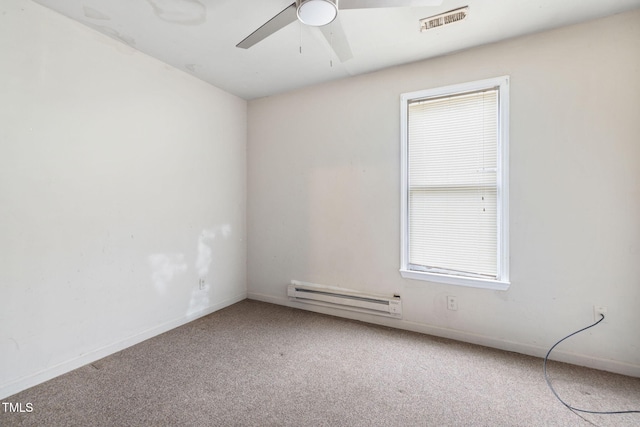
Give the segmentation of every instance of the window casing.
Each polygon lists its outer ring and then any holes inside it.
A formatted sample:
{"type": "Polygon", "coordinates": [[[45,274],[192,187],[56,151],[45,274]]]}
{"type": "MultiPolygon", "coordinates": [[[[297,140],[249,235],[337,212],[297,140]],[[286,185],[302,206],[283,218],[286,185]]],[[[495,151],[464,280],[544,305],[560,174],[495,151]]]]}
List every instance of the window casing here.
{"type": "Polygon", "coordinates": [[[508,220],[508,76],[403,94],[401,98],[402,183],[401,242],[401,275],[406,278],[485,288],[505,290],[509,287],[508,220]]]}

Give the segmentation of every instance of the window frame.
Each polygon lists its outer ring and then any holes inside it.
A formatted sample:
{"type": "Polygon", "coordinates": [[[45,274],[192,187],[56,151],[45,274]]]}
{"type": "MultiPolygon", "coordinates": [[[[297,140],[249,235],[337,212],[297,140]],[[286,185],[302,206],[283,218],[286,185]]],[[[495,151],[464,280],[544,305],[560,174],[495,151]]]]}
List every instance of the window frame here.
{"type": "Polygon", "coordinates": [[[506,290],[510,287],[509,272],[509,165],[509,76],[497,77],[401,94],[400,106],[401,110],[401,260],[400,273],[403,278],[495,290],[506,290]],[[409,182],[408,175],[409,171],[408,134],[408,108],[410,103],[417,100],[439,97],[456,95],[498,87],[498,116],[497,167],[497,275],[495,279],[413,270],[409,268],[409,182]]]}

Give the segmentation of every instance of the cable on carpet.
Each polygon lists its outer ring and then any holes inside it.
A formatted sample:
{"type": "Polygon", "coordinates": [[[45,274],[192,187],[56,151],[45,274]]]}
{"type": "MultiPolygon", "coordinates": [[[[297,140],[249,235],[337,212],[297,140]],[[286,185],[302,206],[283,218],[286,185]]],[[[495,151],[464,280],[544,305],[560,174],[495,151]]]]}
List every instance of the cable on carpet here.
{"type": "Polygon", "coordinates": [[[577,334],[595,326],[604,320],[605,316],[600,313],[601,319],[590,325],[568,335],[557,342],[550,348],[545,357],[543,366],[544,368],[544,376],[547,384],[550,389],[558,400],[570,410],[584,413],[595,414],[603,414],[608,415],[617,414],[640,413],[640,410],[603,411],[595,411],[576,408],[565,402],[558,394],[553,387],[549,379],[547,372],[547,362],[550,354],[555,347],[565,340],[577,334]]]}

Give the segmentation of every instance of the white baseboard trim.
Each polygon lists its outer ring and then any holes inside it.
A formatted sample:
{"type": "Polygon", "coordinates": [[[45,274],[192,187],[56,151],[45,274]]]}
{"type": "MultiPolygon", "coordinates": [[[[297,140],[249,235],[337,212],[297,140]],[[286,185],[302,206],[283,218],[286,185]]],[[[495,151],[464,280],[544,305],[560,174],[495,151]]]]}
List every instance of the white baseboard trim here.
{"type": "MultiPolygon", "coordinates": [[[[542,358],[547,354],[548,348],[501,339],[493,337],[439,327],[398,319],[389,318],[327,307],[307,304],[291,301],[285,297],[277,297],[248,291],[247,298],[249,299],[261,301],[354,320],[396,328],[459,341],[542,358]]],[[[640,377],[640,366],[614,360],[597,358],[590,356],[558,350],[554,350],[551,359],[557,361],[634,377],[640,377]]]]}
{"type": "Polygon", "coordinates": [[[86,353],[78,357],[61,363],[28,376],[0,386],[0,399],[4,399],[15,394],[83,366],[96,361],[168,331],[210,314],[247,298],[246,292],[227,299],[202,310],[164,323],[152,328],[122,340],[86,353]]]}

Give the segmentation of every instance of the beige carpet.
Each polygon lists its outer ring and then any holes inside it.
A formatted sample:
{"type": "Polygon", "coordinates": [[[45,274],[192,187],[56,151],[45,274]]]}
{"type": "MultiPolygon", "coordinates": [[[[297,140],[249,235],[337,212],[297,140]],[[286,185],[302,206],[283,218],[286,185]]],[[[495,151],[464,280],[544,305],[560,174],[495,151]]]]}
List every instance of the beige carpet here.
{"type": "MultiPolygon", "coordinates": [[[[8,398],[2,402],[32,403],[33,411],[28,413],[5,413],[0,406],[0,426],[590,426],[640,426],[640,414],[610,415],[576,415],[563,406],[548,389],[543,376],[541,359],[254,301],[246,300],[223,310],[8,398]]],[[[639,409],[640,405],[640,379],[552,362],[547,368],[557,391],[568,403],[581,408],[599,410],[639,409]]]]}

